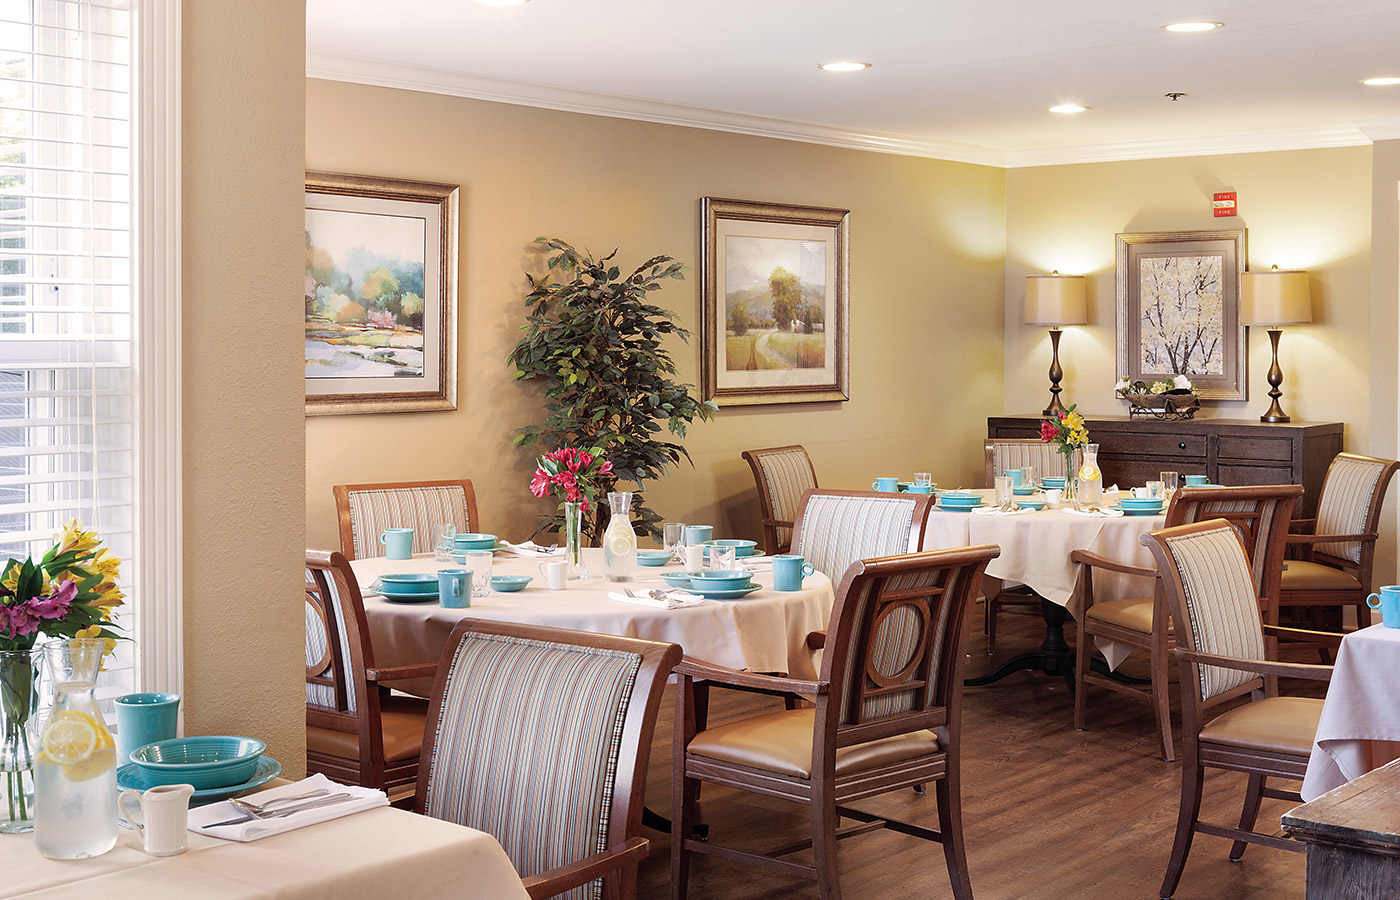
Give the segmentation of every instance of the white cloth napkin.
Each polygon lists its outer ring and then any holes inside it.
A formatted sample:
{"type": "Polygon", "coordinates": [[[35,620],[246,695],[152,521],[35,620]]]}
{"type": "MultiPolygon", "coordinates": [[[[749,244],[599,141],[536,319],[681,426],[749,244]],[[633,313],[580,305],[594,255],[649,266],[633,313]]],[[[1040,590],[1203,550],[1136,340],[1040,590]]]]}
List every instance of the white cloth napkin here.
{"type": "Polygon", "coordinates": [[[1108,518],[1121,517],[1125,514],[1120,510],[1111,508],[1101,508],[1096,512],[1091,512],[1087,510],[1065,509],[1066,514],[1094,518],[1108,518]]]}
{"type": "Polygon", "coordinates": [[[243,812],[228,800],[190,809],[187,818],[188,830],[227,840],[248,842],[371,809],[389,805],[384,791],[356,786],[341,785],[318,773],[303,780],[240,798],[254,804],[260,804],[279,797],[288,797],[323,788],[332,794],[345,792],[352,794],[352,798],[339,803],[269,819],[253,819],[234,825],[212,828],[207,826],[235,818],[243,812]]]}
{"type": "Polygon", "coordinates": [[[661,609],[674,609],[697,605],[704,603],[706,598],[697,595],[679,591],[667,591],[664,600],[645,595],[633,597],[619,592],[608,593],[609,598],[621,602],[661,609]]]}
{"type": "Polygon", "coordinates": [[[502,540],[498,550],[506,550],[520,556],[535,558],[547,558],[555,556],[562,556],[565,552],[564,548],[560,547],[547,551],[540,545],[536,544],[533,540],[519,544],[515,544],[502,540]]]}
{"type": "Polygon", "coordinates": [[[1025,508],[1019,508],[1012,510],[1004,510],[998,507],[992,506],[985,507],[976,507],[971,510],[972,514],[977,515],[1005,516],[1022,515],[1034,513],[1036,510],[1025,508]]]}
{"type": "Polygon", "coordinates": [[[771,568],[772,563],[772,559],[768,557],[760,557],[758,558],[740,558],[736,561],[741,564],[743,570],[756,571],[766,568],[771,568]]]}

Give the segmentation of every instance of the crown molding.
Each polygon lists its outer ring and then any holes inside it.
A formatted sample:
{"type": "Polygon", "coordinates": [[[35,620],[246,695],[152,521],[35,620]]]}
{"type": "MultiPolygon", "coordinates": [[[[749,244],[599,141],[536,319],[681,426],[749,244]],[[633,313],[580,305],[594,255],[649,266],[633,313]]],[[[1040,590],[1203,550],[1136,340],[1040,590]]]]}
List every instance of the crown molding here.
{"type": "Polygon", "coordinates": [[[1186,137],[1089,145],[1014,150],[1010,152],[1009,168],[1181,157],[1217,155],[1368,145],[1372,140],[1356,125],[1318,128],[1186,137]]]}
{"type": "Polygon", "coordinates": [[[1003,150],[953,142],[923,140],[896,135],[856,130],[559,87],[454,72],[428,67],[393,63],[307,51],[306,75],[315,78],[434,93],[570,112],[736,133],[844,148],[1004,167],[1009,155],[1003,150]]]}
{"type": "Polygon", "coordinates": [[[1391,140],[1400,139],[1400,117],[1388,118],[1357,120],[1354,124],[1371,141],[1391,140]]]}

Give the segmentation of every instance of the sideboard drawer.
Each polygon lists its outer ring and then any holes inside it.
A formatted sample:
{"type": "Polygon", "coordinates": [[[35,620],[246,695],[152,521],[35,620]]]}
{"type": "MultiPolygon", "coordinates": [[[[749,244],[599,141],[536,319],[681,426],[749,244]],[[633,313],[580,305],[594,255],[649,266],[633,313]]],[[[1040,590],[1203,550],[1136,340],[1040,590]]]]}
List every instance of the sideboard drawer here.
{"type": "Polygon", "coordinates": [[[1147,456],[1171,459],[1199,459],[1203,461],[1207,455],[1207,438],[1203,435],[1176,435],[1140,432],[1115,435],[1113,443],[1116,450],[1129,451],[1136,456],[1147,456]]]}
{"type": "Polygon", "coordinates": [[[1248,460],[1255,459],[1274,460],[1291,463],[1294,443],[1290,440],[1245,438],[1222,435],[1218,437],[1217,454],[1221,458],[1242,459],[1248,460]]]}

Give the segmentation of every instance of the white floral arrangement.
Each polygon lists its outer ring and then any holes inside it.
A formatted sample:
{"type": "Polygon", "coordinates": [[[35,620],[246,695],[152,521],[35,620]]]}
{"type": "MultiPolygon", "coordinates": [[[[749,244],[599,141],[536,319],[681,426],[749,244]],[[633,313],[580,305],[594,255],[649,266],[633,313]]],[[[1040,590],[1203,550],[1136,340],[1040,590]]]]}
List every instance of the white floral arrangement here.
{"type": "Polygon", "coordinates": [[[1194,385],[1185,375],[1174,375],[1171,380],[1160,380],[1149,383],[1142,381],[1131,381],[1126,377],[1120,378],[1115,385],[1115,391],[1122,397],[1147,394],[1158,395],[1174,391],[1181,392],[1189,392],[1194,390],[1194,385]]]}

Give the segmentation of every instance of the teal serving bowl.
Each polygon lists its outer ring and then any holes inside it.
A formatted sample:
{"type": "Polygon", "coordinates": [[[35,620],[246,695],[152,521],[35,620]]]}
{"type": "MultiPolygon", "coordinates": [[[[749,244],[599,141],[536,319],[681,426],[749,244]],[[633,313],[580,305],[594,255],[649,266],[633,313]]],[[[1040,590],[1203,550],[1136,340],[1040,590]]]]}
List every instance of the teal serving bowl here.
{"type": "Polygon", "coordinates": [[[1013,494],[1019,496],[1028,496],[1034,493],[1036,489],[1033,485],[1019,485],[1013,487],[1013,494]]]}
{"type": "Polygon", "coordinates": [[[703,571],[690,573],[689,576],[692,587],[701,587],[713,589],[730,590],[741,589],[750,586],[751,576],[750,572],[730,571],[703,571]]]}
{"type": "Polygon", "coordinates": [[[493,590],[503,593],[517,592],[523,590],[533,579],[529,576],[503,575],[492,575],[491,580],[491,586],[493,590]]]}
{"type": "Polygon", "coordinates": [[[980,505],[981,501],[981,496],[977,494],[953,492],[945,492],[939,496],[939,502],[943,505],[951,507],[971,507],[980,505]]]}
{"type": "Polygon", "coordinates": [[[658,576],[668,585],[674,588],[689,589],[691,586],[691,573],[671,573],[658,576]]]}
{"type": "Polygon", "coordinates": [[[704,544],[707,547],[706,554],[709,552],[708,548],[713,547],[734,547],[737,557],[746,557],[753,554],[757,545],[755,541],[749,540],[727,539],[714,540],[708,541],[704,544]]]}
{"type": "Polygon", "coordinates": [[[200,790],[244,783],[252,777],[266,748],[264,741],[252,738],[232,736],[196,736],[164,740],[141,746],[131,752],[130,757],[149,785],[189,784],[200,790]]]}
{"type": "Polygon", "coordinates": [[[1041,478],[1041,486],[1045,488],[1058,488],[1063,489],[1066,485],[1067,478],[1064,476],[1047,476],[1041,478]]]}
{"type": "Polygon", "coordinates": [[[637,551],[637,561],[639,565],[649,567],[658,567],[663,566],[673,559],[673,554],[665,550],[643,549],[637,551]]]}
{"type": "Polygon", "coordinates": [[[1161,510],[1166,502],[1160,498],[1139,498],[1123,497],[1118,502],[1120,506],[1125,509],[1144,510],[1161,510]]]}
{"type": "Polygon", "coordinates": [[[1016,500],[1017,507],[1025,509],[1042,510],[1046,508],[1047,502],[1043,499],[1028,497],[1016,500]]]}
{"type": "Polygon", "coordinates": [[[494,549],[497,542],[497,536],[493,534],[478,533],[455,534],[454,543],[456,550],[485,550],[494,549]]]}
{"type": "Polygon", "coordinates": [[[381,575],[379,579],[381,586],[395,593],[437,593],[439,583],[437,574],[408,573],[404,574],[381,575]]]}

